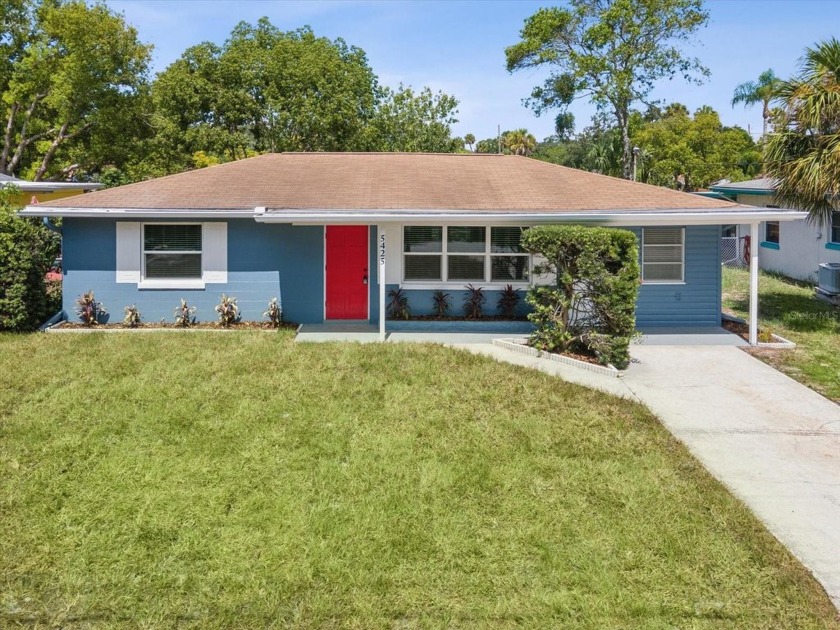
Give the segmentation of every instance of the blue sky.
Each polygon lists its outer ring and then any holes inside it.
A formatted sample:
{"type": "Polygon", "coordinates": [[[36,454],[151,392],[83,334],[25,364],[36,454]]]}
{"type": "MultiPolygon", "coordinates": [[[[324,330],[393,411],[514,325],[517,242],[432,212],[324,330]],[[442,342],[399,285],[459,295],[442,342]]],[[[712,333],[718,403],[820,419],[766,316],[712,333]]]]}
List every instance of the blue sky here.
{"type": "MultiPolygon", "coordinates": [[[[553,116],[535,117],[521,102],[547,75],[543,71],[507,73],[504,66],[504,47],[516,42],[524,19],[541,7],[559,3],[522,1],[404,2],[319,1],[299,2],[204,0],[111,0],[107,3],[138,29],[141,40],[154,44],[154,70],[161,71],[189,46],[207,40],[222,43],[239,20],[253,22],[263,15],[284,31],[310,24],[317,35],[342,39],[367,51],[369,62],[384,84],[395,86],[401,82],[418,87],[426,85],[455,95],[460,101],[456,136],[472,132],[478,139],[495,136],[497,123],[504,129],[526,127],[540,139],[553,133],[553,116]]],[[[677,80],[659,85],[654,96],[666,102],[682,102],[692,110],[707,103],[720,112],[723,123],[761,131],[760,109],[731,109],[730,102],[734,87],[771,67],[783,78],[793,73],[805,47],[832,36],[840,36],[840,0],[709,0],[710,23],[687,50],[711,70],[711,76],[701,87],[677,80]]],[[[578,130],[586,125],[594,110],[586,101],[573,104],[578,130]]]]}

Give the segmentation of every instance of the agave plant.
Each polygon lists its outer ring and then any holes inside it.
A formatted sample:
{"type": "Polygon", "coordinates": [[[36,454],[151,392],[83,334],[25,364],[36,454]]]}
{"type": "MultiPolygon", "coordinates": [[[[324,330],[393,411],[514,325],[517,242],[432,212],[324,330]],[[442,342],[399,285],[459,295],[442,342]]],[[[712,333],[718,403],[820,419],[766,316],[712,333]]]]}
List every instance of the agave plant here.
{"type": "Polygon", "coordinates": [[[181,299],[180,304],[174,311],[176,326],[187,328],[196,323],[196,319],[193,315],[197,312],[197,307],[189,306],[185,299],[181,299]]]}
{"type": "Polygon", "coordinates": [[[466,319],[480,319],[483,315],[483,307],[486,301],[486,297],[483,288],[473,286],[470,282],[465,288],[467,291],[463,306],[466,319]]]}
{"type": "Polygon", "coordinates": [[[98,324],[99,320],[102,315],[107,315],[107,312],[100,302],[96,301],[93,290],[81,295],[76,301],[76,312],[79,316],[85,326],[94,326],[98,324]]]}
{"type": "Polygon", "coordinates": [[[513,288],[512,284],[507,284],[500,293],[497,302],[497,308],[500,314],[506,319],[514,319],[516,308],[520,301],[519,291],[513,288]]]}
{"type": "Polygon", "coordinates": [[[387,309],[387,316],[392,319],[409,319],[411,313],[408,301],[408,297],[404,289],[399,288],[388,290],[389,303],[387,309]]]}
{"type": "Polygon", "coordinates": [[[275,297],[269,302],[267,310],[263,313],[263,317],[268,318],[270,323],[273,328],[279,328],[282,322],[282,308],[277,298],[275,297]]]}
{"type": "Polygon", "coordinates": [[[240,320],[240,313],[236,298],[226,296],[225,294],[222,294],[220,303],[216,305],[215,310],[219,315],[219,322],[223,327],[227,328],[240,320]]]}
{"type": "Polygon", "coordinates": [[[140,324],[141,318],[141,314],[135,304],[124,308],[125,315],[123,319],[123,325],[124,325],[130,328],[136,328],[140,324]]]}
{"type": "Polygon", "coordinates": [[[441,290],[435,290],[432,295],[434,313],[436,317],[441,318],[446,317],[451,307],[451,295],[441,290]]]}

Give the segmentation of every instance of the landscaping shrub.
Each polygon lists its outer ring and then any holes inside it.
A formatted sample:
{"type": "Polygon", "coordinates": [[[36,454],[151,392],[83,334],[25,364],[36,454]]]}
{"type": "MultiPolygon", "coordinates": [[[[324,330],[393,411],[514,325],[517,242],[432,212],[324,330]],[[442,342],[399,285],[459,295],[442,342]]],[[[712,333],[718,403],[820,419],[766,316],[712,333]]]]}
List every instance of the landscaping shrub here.
{"type": "Polygon", "coordinates": [[[97,301],[93,290],[81,295],[76,301],[76,312],[85,326],[94,326],[98,324],[101,317],[107,314],[107,310],[103,307],[102,303],[97,301]]]}
{"type": "Polygon", "coordinates": [[[267,310],[263,313],[263,317],[268,318],[273,328],[279,328],[282,322],[282,309],[277,297],[275,297],[269,302],[267,310]]]}
{"type": "Polygon", "coordinates": [[[226,296],[225,294],[222,294],[220,303],[216,305],[215,310],[219,316],[219,322],[223,327],[227,328],[240,320],[240,313],[236,298],[226,296]]]}
{"type": "Polygon", "coordinates": [[[132,305],[124,307],[124,315],[123,324],[130,328],[137,328],[141,321],[141,314],[136,305],[132,305]]]}
{"type": "Polygon", "coordinates": [[[482,287],[476,287],[469,283],[465,288],[467,292],[465,296],[463,306],[466,319],[480,319],[483,315],[483,307],[486,301],[486,297],[482,287]]]}
{"type": "Polygon", "coordinates": [[[512,284],[507,284],[500,293],[497,302],[497,308],[500,315],[506,319],[514,319],[516,308],[520,301],[519,291],[513,288],[512,284]]]}
{"type": "Polygon", "coordinates": [[[554,275],[554,284],[533,287],[526,298],[534,311],[528,316],[537,328],[530,338],[530,344],[543,350],[565,352],[581,352],[594,355],[603,364],[611,363],[622,370],[629,362],[629,345],[635,333],[635,310],[640,280],[637,239],[632,232],[615,228],[571,226],[538,226],[523,233],[522,246],[530,253],[543,261],[535,265],[535,273],[554,275]]]}
{"type": "Polygon", "coordinates": [[[61,291],[54,286],[48,294],[45,276],[55,258],[60,254],[60,237],[49,230],[37,219],[19,217],[10,202],[12,187],[0,189],[0,330],[20,331],[33,330],[60,309],[61,291]]]}
{"type": "Polygon", "coordinates": [[[197,307],[189,306],[185,299],[181,299],[180,305],[174,309],[175,323],[178,326],[186,328],[196,323],[194,315],[197,311],[197,307]]]}
{"type": "Polygon", "coordinates": [[[436,317],[441,318],[446,317],[451,307],[451,295],[441,290],[437,290],[432,293],[433,307],[433,311],[436,317]]]}
{"type": "Polygon", "coordinates": [[[389,299],[389,303],[387,307],[387,317],[391,319],[400,319],[409,320],[411,312],[408,302],[408,297],[406,293],[402,288],[388,290],[388,295],[389,299]]]}

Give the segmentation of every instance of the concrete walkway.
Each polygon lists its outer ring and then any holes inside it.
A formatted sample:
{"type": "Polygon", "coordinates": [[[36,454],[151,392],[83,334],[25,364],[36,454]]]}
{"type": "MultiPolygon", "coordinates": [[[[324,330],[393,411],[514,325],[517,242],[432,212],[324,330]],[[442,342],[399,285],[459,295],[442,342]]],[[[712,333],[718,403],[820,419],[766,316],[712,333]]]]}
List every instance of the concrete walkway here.
{"type": "Polygon", "coordinates": [[[711,473],[748,505],[770,530],[814,575],[840,610],[840,407],[732,345],[666,345],[645,342],[630,349],[634,361],[622,378],[612,378],[485,344],[469,344],[460,347],[503,361],[547,372],[572,382],[643,402],[658,416],[666,427],[689,448],[711,473]]]}

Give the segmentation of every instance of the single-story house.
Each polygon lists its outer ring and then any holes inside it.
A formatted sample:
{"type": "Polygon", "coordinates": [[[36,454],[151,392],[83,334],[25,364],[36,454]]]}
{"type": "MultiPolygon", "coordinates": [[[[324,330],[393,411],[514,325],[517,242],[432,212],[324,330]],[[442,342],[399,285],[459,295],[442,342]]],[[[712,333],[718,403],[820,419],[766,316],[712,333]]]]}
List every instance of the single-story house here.
{"type": "Polygon", "coordinates": [[[33,204],[53,201],[64,198],[77,195],[102,188],[103,184],[92,182],[58,182],[44,181],[34,182],[19,179],[10,175],[0,174],[0,188],[14,188],[14,193],[11,200],[14,205],[22,206],[28,204],[33,204]]]}
{"type": "Polygon", "coordinates": [[[451,291],[457,303],[467,283],[485,288],[493,305],[495,294],[507,284],[526,290],[535,281],[532,258],[520,249],[521,229],[536,225],[564,223],[625,227],[639,235],[642,279],[636,317],[639,327],[718,326],[721,322],[721,276],[720,251],[721,225],[801,219],[802,212],[746,206],[568,168],[520,156],[460,154],[348,153],[284,153],[271,154],[27,207],[24,216],[62,217],[64,264],[64,311],[72,315],[76,296],[90,289],[114,314],[135,303],[146,321],[170,319],[181,297],[198,307],[197,318],[210,321],[222,293],[238,298],[243,318],[259,320],[270,298],[280,298],[285,319],[306,324],[337,320],[359,320],[377,324],[384,338],[386,290],[404,288],[414,314],[431,312],[433,290],[451,291]]]}
{"type": "MultiPolygon", "coordinates": [[[[764,269],[777,272],[792,278],[815,282],[818,277],[818,271],[820,263],[840,263],[840,212],[834,212],[830,225],[819,225],[806,220],[790,222],[766,221],[760,225],[758,242],[759,266],[764,269]]],[[[778,208],[779,204],[775,197],[775,182],[769,177],[740,182],[721,182],[709,187],[712,193],[744,205],[768,208],[778,208]]],[[[731,240],[730,250],[733,256],[743,255],[745,238],[749,232],[749,225],[730,224],[724,227],[723,237],[731,240]]]]}

